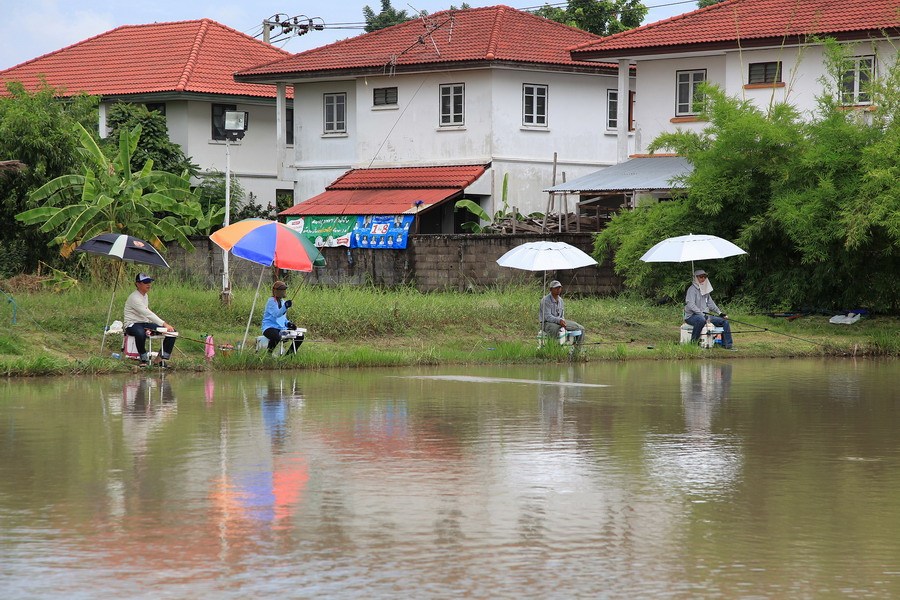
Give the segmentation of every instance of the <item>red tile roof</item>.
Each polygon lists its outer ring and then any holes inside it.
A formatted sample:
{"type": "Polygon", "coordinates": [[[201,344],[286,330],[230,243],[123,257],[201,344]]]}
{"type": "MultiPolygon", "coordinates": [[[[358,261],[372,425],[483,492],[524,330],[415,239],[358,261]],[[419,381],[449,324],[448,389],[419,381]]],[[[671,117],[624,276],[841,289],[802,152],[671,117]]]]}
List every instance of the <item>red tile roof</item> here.
{"type": "Polygon", "coordinates": [[[418,19],[306,51],[278,62],[245,70],[236,75],[237,80],[264,80],[266,75],[291,74],[298,76],[315,76],[327,72],[353,70],[388,73],[392,71],[420,70],[424,65],[436,69],[468,63],[503,62],[550,65],[569,68],[596,69],[598,64],[574,61],[565,48],[601,38],[596,35],[542,18],[533,14],[502,6],[438,12],[424,19],[418,19]]]}
{"type": "MultiPolygon", "coordinates": [[[[269,85],[235,83],[232,72],[266,62],[282,59],[290,53],[267,44],[209,19],[188,21],[122,26],[0,72],[0,82],[21,81],[29,90],[38,89],[42,75],[49,85],[63,91],[62,95],[74,95],[83,91],[93,95],[112,96],[161,92],[214,94],[263,97],[275,97],[275,88],[269,85]]],[[[0,93],[7,93],[4,84],[0,93]]]]}
{"type": "Polygon", "coordinates": [[[411,214],[424,211],[461,192],[479,178],[487,170],[485,165],[357,169],[348,171],[327,187],[326,191],[279,213],[281,215],[382,215],[411,214]],[[420,206],[414,205],[418,201],[422,202],[420,206]]]}
{"type": "Polygon", "coordinates": [[[760,46],[801,41],[811,35],[827,35],[841,39],[865,39],[871,36],[878,38],[886,33],[893,36],[900,34],[900,3],[896,0],[728,0],[707,7],[571,48],[576,59],[596,59],[646,55],[665,52],[681,52],[706,49],[710,47],[734,47],[739,40],[743,47],[760,46]]]}

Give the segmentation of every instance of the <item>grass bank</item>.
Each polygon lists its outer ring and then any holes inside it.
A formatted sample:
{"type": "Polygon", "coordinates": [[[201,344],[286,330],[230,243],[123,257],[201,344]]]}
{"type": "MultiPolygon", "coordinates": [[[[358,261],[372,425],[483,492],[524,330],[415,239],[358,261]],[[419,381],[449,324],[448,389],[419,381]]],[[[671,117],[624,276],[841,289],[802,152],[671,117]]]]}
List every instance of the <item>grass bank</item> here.
{"type": "MultiPolygon", "coordinates": [[[[295,300],[288,317],[309,332],[298,356],[279,358],[253,352],[218,352],[212,361],[205,360],[203,340],[210,333],[218,346],[229,344],[237,347],[242,340],[254,298],[254,289],[235,289],[230,305],[220,303],[218,291],[159,281],[150,292],[151,308],[179,329],[180,335],[172,362],[178,370],[251,370],[559,361],[574,360],[559,345],[537,348],[537,306],[541,291],[533,287],[511,287],[475,293],[420,293],[412,289],[384,290],[375,288],[295,286],[287,294],[295,300]]],[[[753,314],[727,302],[721,302],[732,318],[750,325],[734,323],[736,353],[678,344],[681,305],[656,306],[628,295],[615,298],[568,298],[567,313],[587,328],[587,344],[575,360],[684,359],[762,357],[836,356],[900,356],[900,318],[875,316],[850,325],[829,324],[827,316],[807,316],[792,321],[753,314]]],[[[136,368],[131,361],[112,359],[110,353],[120,351],[121,336],[109,337],[101,354],[102,333],[113,289],[84,284],[60,293],[4,287],[0,312],[0,375],[25,376],[125,372],[136,368]]],[[[262,306],[269,293],[265,289],[256,303],[247,345],[258,335],[262,306]]],[[[114,294],[111,319],[121,319],[122,305],[133,284],[128,284],[114,294]]]]}

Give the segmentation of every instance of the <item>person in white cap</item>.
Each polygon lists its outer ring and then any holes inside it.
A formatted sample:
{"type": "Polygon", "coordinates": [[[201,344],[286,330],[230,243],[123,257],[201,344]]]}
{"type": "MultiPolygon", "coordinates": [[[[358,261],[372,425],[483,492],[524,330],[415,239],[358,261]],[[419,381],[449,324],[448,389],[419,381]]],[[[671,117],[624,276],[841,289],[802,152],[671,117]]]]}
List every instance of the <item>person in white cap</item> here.
{"type": "MultiPolygon", "coordinates": [[[[168,332],[174,332],[175,328],[150,310],[148,294],[150,286],[154,279],[144,273],[139,273],[135,278],[135,284],[136,290],[130,294],[125,303],[124,312],[125,333],[134,337],[136,348],[140,356],[141,365],[145,366],[149,361],[149,355],[146,350],[146,339],[149,331],[156,332],[157,328],[162,327],[168,332]]],[[[161,359],[166,362],[170,357],[176,341],[175,336],[165,336],[162,346],[161,359]]]]}
{"type": "Polygon", "coordinates": [[[722,339],[722,346],[726,349],[733,349],[733,344],[731,330],[727,315],[722,312],[711,297],[712,286],[708,278],[708,274],[702,269],[696,269],[694,273],[692,284],[687,288],[685,300],[684,317],[684,322],[693,327],[692,334],[692,342],[698,341],[702,330],[708,319],[714,326],[723,328],[722,339]],[[709,313],[715,313],[715,316],[709,313]]]}
{"type": "Polygon", "coordinates": [[[561,328],[565,328],[567,332],[572,331],[580,331],[581,335],[577,336],[575,341],[576,345],[582,344],[585,336],[584,329],[581,325],[565,317],[565,311],[564,302],[561,296],[562,284],[557,280],[552,280],[549,285],[550,292],[541,299],[539,311],[539,318],[541,329],[547,337],[556,338],[561,328]]]}

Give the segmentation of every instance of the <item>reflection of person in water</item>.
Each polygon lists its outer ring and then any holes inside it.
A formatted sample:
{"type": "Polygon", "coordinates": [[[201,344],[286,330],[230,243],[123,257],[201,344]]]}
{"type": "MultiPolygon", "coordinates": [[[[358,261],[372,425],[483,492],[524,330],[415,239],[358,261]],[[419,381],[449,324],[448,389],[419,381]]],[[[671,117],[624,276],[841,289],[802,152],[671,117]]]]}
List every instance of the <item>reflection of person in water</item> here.
{"type": "Polygon", "coordinates": [[[288,420],[290,408],[290,401],[295,395],[290,389],[285,389],[284,382],[280,381],[270,381],[266,387],[259,390],[263,423],[272,445],[273,453],[278,453],[284,446],[287,440],[288,432],[288,420]]]}
{"type": "Polygon", "coordinates": [[[711,364],[704,364],[697,367],[689,367],[681,370],[681,390],[685,422],[688,432],[699,433],[709,433],[711,429],[712,418],[716,409],[726,398],[730,390],[732,365],[728,364],[717,365],[711,364]]]}
{"type": "Polygon", "coordinates": [[[166,378],[143,377],[126,382],[123,391],[123,410],[133,414],[147,414],[175,403],[175,398],[170,384],[166,378]]]}

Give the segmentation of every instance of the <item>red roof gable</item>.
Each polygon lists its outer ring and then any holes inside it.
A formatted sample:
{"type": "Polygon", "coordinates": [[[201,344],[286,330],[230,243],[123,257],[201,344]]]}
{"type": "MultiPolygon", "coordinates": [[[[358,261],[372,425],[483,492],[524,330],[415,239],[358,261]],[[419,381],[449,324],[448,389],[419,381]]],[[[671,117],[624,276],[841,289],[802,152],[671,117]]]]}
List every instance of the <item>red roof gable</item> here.
{"type": "Polygon", "coordinates": [[[598,64],[574,61],[566,48],[601,38],[596,35],[505,6],[437,12],[424,19],[417,19],[306,51],[274,63],[245,70],[236,74],[236,79],[259,81],[267,75],[289,74],[314,76],[325,72],[355,70],[384,72],[429,66],[442,68],[449,64],[493,62],[497,61],[596,69],[598,64]]]}
{"type": "Polygon", "coordinates": [[[717,4],[571,48],[573,57],[581,59],[645,55],[666,52],[700,50],[710,46],[733,47],[739,40],[743,47],[748,47],[800,41],[811,35],[827,35],[841,39],[864,39],[870,36],[883,37],[885,32],[896,37],[900,31],[900,4],[895,0],[727,0],[717,4]]]}
{"type": "MultiPolygon", "coordinates": [[[[85,92],[92,95],[109,96],[162,92],[215,94],[245,96],[275,97],[275,89],[267,85],[236,83],[231,76],[235,71],[290,56],[288,52],[274,47],[209,19],[188,21],[122,26],[0,72],[0,82],[21,81],[29,91],[40,87],[42,75],[51,87],[58,89],[65,96],[85,92]]],[[[0,92],[6,94],[4,85],[0,92]]]]}
{"type": "Polygon", "coordinates": [[[327,187],[326,191],[279,213],[281,215],[379,215],[416,214],[460,193],[478,179],[487,170],[485,165],[356,169],[347,172],[327,187]]]}

